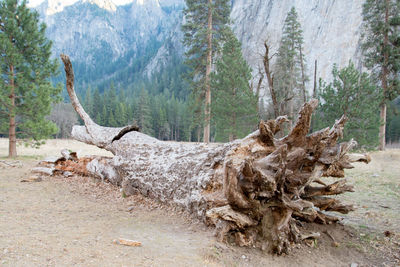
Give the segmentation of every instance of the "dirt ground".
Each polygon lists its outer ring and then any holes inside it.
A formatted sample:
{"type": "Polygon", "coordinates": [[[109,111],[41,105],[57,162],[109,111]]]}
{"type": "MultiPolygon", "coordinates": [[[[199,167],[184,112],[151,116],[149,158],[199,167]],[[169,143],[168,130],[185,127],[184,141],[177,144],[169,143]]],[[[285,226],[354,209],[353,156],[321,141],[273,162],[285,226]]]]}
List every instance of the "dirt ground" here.
{"type": "Polygon", "coordinates": [[[39,150],[18,146],[18,151],[21,156],[15,160],[7,160],[7,141],[0,138],[0,266],[7,266],[352,266],[400,266],[400,150],[393,150],[371,153],[373,160],[369,165],[358,164],[356,168],[346,173],[355,186],[356,193],[348,193],[341,197],[344,201],[354,203],[358,209],[354,212],[345,216],[340,226],[304,225],[310,231],[318,231],[322,234],[320,239],[308,245],[304,244],[293,249],[289,255],[273,256],[259,250],[248,248],[241,248],[216,242],[211,229],[207,229],[203,224],[189,219],[186,215],[139,196],[123,197],[118,188],[89,177],[43,177],[42,182],[26,183],[19,182],[30,176],[30,170],[42,157],[58,155],[61,149],[67,148],[78,152],[80,156],[94,154],[110,155],[106,151],[74,141],[66,140],[51,140],[39,150]],[[114,244],[113,240],[121,237],[142,242],[142,247],[130,247],[114,244]],[[327,232],[334,238],[336,243],[325,233],[327,232]]]}

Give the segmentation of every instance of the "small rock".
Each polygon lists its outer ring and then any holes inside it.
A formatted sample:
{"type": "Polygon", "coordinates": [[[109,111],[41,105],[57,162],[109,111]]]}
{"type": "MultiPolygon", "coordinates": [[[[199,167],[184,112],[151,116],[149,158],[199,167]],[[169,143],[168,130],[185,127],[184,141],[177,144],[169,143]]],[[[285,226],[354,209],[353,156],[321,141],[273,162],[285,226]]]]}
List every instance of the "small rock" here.
{"type": "Polygon", "coordinates": [[[246,259],[246,256],[244,255],[242,255],[242,259],[246,259]]]}
{"type": "Polygon", "coordinates": [[[128,212],[129,212],[133,211],[135,207],[133,206],[132,206],[128,208],[127,211],[128,212]]]}
{"type": "Polygon", "coordinates": [[[9,251],[7,248],[3,250],[3,254],[7,254],[9,251]]]}
{"type": "Polygon", "coordinates": [[[370,176],[372,177],[379,177],[379,174],[375,173],[372,175],[370,176]]]}
{"type": "Polygon", "coordinates": [[[356,263],[351,263],[350,267],[358,267],[358,264],[356,263]]]}

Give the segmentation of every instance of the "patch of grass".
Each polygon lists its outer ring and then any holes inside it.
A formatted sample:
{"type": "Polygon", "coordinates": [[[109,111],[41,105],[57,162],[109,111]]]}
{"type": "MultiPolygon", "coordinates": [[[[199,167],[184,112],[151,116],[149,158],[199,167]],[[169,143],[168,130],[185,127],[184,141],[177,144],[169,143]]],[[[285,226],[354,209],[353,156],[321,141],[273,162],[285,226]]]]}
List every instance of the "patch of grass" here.
{"type": "Polygon", "coordinates": [[[361,244],[349,241],[350,242],[345,243],[345,246],[348,248],[354,248],[361,252],[363,252],[363,250],[364,250],[362,245],[361,244]]]}
{"type": "Polygon", "coordinates": [[[43,156],[37,155],[22,155],[12,158],[10,158],[6,156],[0,156],[0,160],[8,160],[12,161],[19,160],[23,161],[26,160],[40,160],[44,158],[43,156]]]}
{"type": "Polygon", "coordinates": [[[375,239],[375,236],[371,233],[360,233],[360,239],[365,242],[368,242],[369,243],[375,239]]]}

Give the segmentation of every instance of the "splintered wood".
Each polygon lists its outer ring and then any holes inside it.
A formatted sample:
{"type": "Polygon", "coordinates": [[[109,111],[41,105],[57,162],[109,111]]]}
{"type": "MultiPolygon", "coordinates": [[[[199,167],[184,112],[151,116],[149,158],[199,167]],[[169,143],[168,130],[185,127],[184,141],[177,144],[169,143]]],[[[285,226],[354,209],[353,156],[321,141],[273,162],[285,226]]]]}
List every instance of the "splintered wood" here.
{"type": "Polygon", "coordinates": [[[72,136],[77,140],[103,148],[113,153],[115,157],[87,164],[91,168],[91,172],[120,186],[126,195],[138,193],[181,208],[188,211],[208,225],[215,227],[217,236],[221,241],[234,242],[241,246],[255,246],[278,254],[288,253],[292,245],[308,239],[318,237],[317,233],[303,233],[302,221],[325,224],[337,222],[339,218],[327,212],[347,213],[355,208],[351,205],[344,204],[330,196],[353,191],[353,187],[347,184],[346,178],[330,184],[324,183],[323,178],[328,176],[340,178],[344,176],[344,169],[353,168],[352,163],[357,161],[368,163],[371,159],[366,155],[358,154],[352,155],[347,153],[356,145],[356,141],[338,144],[338,140],[342,135],[346,117],[341,118],[331,127],[309,134],[312,113],[318,102],[314,99],[304,104],[299,113],[298,120],[287,136],[280,138],[276,137],[282,128],[282,124],[288,122],[286,116],[260,123],[259,129],[242,139],[225,144],[211,144],[164,142],[141,133],[135,127],[115,128],[103,127],[96,124],[83,109],[74,93],[73,72],[71,62],[67,56],[62,55],[67,79],[67,89],[73,106],[84,122],[86,126],[74,126],[72,136]]]}
{"type": "Polygon", "coordinates": [[[117,239],[113,240],[114,245],[115,244],[128,246],[137,247],[143,246],[142,245],[142,243],[138,241],[131,240],[122,238],[117,239]]]}

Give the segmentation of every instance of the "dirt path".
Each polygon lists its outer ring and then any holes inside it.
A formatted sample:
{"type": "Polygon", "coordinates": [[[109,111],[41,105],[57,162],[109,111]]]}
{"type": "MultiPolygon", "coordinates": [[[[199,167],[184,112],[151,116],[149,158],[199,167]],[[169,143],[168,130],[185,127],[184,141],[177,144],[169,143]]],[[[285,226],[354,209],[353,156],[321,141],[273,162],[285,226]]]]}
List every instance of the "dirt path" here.
{"type": "Polygon", "coordinates": [[[33,163],[24,163],[23,168],[14,168],[2,170],[0,184],[0,263],[12,266],[47,266],[70,266],[74,265],[83,266],[111,266],[131,266],[136,265],[141,266],[182,265],[203,266],[204,262],[201,253],[201,249],[210,245],[213,239],[205,232],[199,232],[193,229],[181,219],[158,211],[146,212],[139,208],[135,209],[131,212],[126,212],[126,205],[118,206],[116,202],[107,203],[104,199],[96,199],[96,195],[82,195],[79,189],[61,181],[52,181],[48,178],[38,183],[20,183],[21,177],[24,177],[33,163]],[[113,245],[112,240],[119,237],[138,240],[142,242],[144,246],[136,248],[113,245]]]}
{"type": "MultiPolygon", "coordinates": [[[[123,198],[117,188],[90,178],[75,177],[71,178],[56,178],[44,177],[43,181],[34,183],[20,183],[22,179],[29,177],[29,171],[38,161],[26,158],[21,160],[21,167],[0,167],[0,266],[262,266],[349,266],[353,263],[363,266],[399,266],[395,254],[400,251],[400,247],[390,239],[385,239],[383,233],[366,237],[365,229],[358,230],[344,226],[319,226],[308,230],[321,232],[321,238],[310,247],[304,246],[295,248],[289,256],[272,256],[258,250],[233,247],[216,242],[211,231],[201,224],[192,222],[183,215],[167,208],[161,209],[156,203],[133,197],[123,198]],[[142,241],[142,247],[127,247],[113,244],[112,240],[120,237],[142,241]],[[333,246],[333,241],[324,233],[327,229],[335,238],[340,246],[333,246]]],[[[397,224],[393,224],[390,230],[395,233],[397,224]]]]}

